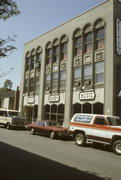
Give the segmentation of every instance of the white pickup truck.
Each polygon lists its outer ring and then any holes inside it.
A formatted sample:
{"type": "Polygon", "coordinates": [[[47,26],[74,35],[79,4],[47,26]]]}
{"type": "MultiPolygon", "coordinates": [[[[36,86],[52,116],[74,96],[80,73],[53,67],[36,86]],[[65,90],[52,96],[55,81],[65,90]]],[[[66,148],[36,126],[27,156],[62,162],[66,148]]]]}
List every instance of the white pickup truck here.
{"type": "Polygon", "coordinates": [[[121,155],[121,120],[120,118],[116,116],[106,115],[86,114],[83,114],[77,113],[71,118],[69,130],[70,132],[73,136],[77,145],[79,146],[83,146],[87,141],[96,143],[100,143],[110,145],[113,150],[116,154],[121,155]]]}
{"type": "Polygon", "coordinates": [[[0,125],[4,125],[7,129],[10,129],[12,127],[25,127],[25,125],[31,122],[29,119],[23,118],[20,116],[18,115],[20,114],[19,111],[4,109],[0,109],[0,125]]]}

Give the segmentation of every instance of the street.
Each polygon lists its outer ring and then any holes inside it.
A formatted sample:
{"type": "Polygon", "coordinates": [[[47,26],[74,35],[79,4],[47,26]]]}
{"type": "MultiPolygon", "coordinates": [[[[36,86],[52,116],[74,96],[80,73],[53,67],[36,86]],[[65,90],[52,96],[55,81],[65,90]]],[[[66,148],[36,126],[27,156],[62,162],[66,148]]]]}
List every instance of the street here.
{"type": "Polygon", "coordinates": [[[30,135],[29,131],[21,130],[8,130],[0,127],[0,180],[60,180],[64,179],[77,180],[105,180],[103,179],[110,180],[121,180],[121,156],[116,155],[107,147],[97,147],[90,145],[85,146],[87,147],[79,147],[75,145],[75,142],[70,139],[60,140],[56,140],[58,139],[53,140],[47,137],[38,135],[30,135]]]}

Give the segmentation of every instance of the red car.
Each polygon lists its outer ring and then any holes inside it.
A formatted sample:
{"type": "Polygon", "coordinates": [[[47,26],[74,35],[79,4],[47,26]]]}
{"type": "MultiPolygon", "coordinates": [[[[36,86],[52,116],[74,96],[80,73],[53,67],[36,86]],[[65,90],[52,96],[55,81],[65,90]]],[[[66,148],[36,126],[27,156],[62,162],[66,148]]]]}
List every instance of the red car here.
{"type": "Polygon", "coordinates": [[[33,135],[37,133],[38,133],[42,134],[47,135],[52,139],[57,138],[55,137],[60,137],[62,138],[66,136],[69,136],[69,133],[68,128],[65,128],[60,125],[60,124],[55,121],[36,121],[36,122],[26,125],[26,128],[31,131],[29,132],[33,135]]]}

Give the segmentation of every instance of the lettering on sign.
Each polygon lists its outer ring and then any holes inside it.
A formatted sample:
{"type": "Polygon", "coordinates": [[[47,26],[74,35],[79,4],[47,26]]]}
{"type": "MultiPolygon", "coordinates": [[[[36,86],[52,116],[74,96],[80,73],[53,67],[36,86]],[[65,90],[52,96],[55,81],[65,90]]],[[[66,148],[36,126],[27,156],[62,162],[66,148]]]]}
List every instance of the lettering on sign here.
{"type": "Polygon", "coordinates": [[[95,98],[95,93],[93,92],[80,92],[79,97],[80,100],[89,100],[90,98],[90,100],[95,98]]]}
{"type": "Polygon", "coordinates": [[[58,102],[60,100],[60,96],[58,95],[50,95],[49,98],[49,102],[58,102]]]}
{"type": "Polygon", "coordinates": [[[121,20],[118,18],[116,18],[116,51],[118,55],[121,55],[121,20]]]}
{"type": "Polygon", "coordinates": [[[33,104],[35,102],[35,98],[33,97],[27,97],[27,103],[29,104],[33,104]]]}

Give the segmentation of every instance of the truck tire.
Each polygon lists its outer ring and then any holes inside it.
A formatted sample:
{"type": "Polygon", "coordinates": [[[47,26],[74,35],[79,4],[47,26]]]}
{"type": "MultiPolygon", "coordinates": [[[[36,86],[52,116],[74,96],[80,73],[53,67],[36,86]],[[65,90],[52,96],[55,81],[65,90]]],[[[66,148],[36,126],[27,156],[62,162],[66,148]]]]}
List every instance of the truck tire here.
{"type": "Polygon", "coordinates": [[[78,133],[77,135],[76,133],[75,140],[76,144],[79,146],[84,146],[86,143],[86,139],[84,134],[80,133],[78,133]]]}
{"type": "Polygon", "coordinates": [[[116,140],[113,144],[112,148],[115,154],[121,155],[121,140],[116,140]]]}

